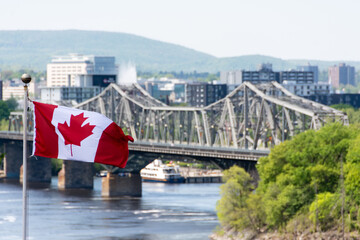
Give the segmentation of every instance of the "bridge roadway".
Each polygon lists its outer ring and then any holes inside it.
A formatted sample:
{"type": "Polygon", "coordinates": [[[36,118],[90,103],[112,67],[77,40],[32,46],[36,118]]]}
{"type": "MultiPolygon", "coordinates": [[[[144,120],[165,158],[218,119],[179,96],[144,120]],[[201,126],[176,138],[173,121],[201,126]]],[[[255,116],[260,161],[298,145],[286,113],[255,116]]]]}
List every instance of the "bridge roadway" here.
{"type": "MultiPolygon", "coordinates": [[[[269,150],[259,150],[239,149],[231,147],[226,148],[214,147],[201,146],[180,144],[168,144],[152,142],[143,142],[138,141],[133,143],[129,142],[129,153],[149,153],[163,155],[170,155],[181,156],[206,158],[210,158],[228,160],[234,160],[255,162],[261,157],[269,155],[269,150]]],[[[0,141],[18,140],[17,141],[24,139],[22,133],[16,132],[4,131],[0,131],[0,141]]],[[[33,133],[29,133],[27,141],[33,141],[33,133]]]]}

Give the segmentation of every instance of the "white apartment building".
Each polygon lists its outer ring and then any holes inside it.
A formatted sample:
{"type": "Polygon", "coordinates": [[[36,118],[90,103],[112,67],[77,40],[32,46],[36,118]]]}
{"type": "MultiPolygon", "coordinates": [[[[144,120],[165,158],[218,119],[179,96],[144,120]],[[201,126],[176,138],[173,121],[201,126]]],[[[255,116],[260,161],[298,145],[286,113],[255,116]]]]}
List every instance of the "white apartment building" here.
{"type": "Polygon", "coordinates": [[[115,57],[98,56],[88,55],[74,54],[70,54],[66,56],[59,56],[52,59],[51,63],[47,64],[47,87],[53,87],[68,86],[66,87],[76,86],[80,87],[81,86],[87,87],[91,86],[96,85],[100,86],[108,84],[110,82],[116,82],[117,68],[115,64],[115,57]]]}
{"type": "Polygon", "coordinates": [[[303,97],[307,97],[313,95],[325,95],[330,94],[331,90],[331,88],[330,84],[324,83],[298,83],[295,81],[290,81],[284,80],[281,85],[289,91],[294,94],[303,97]]]}
{"type": "MultiPolygon", "coordinates": [[[[3,91],[2,95],[3,99],[1,100],[7,100],[11,98],[22,99],[23,99],[24,95],[24,85],[10,85],[9,83],[5,83],[4,82],[2,91],[3,91]]],[[[34,97],[35,91],[35,81],[33,81],[29,83],[28,87],[29,95],[30,97],[34,97]]]]}

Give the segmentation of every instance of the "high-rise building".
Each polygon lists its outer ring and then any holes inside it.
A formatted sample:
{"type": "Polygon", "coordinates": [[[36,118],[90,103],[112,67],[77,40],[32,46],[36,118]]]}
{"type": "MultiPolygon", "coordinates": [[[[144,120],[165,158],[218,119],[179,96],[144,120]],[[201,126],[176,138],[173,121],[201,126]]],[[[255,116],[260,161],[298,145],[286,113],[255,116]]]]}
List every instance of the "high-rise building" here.
{"type": "Polygon", "coordinates": [[[350,66],[345,64],[346,63],[342,63],[338,66],[334,65],[336,66],[329,67],[328,73],[329,85],[330,83],[333,87],[337,88],[341,85],[351,85],[355,86],[355,67],[350,66]]]}
{"type": "Polygon", "coordinates": [[[52,59],[51,63],[47,64],[47,87],[53,87],[66,86],[68,87],[75,86],[79,87],[84,86],[84,87],[95,86],[105,87],[112,82],[116,82],[117,70],[115,63],[115,57],[101,56],[86,55],[76,54],[70,54],[66,56],[59,56],[52,59]]]}
{"type": "Polygon", "coordinates": [[[243,70],[229,71],[224,71],[220,73],[220,82],[227,85],[227,92],[229,93],[234,90],[237,86],[241,85],[243,82],[247,81],[251,82],[255,84],[264,82],[268,82],[275,81],[279,82],[280,80],[279,76],[280,76],[278,72],[274,72],[272,69],[272,64],[266,63],[268,64],[261,64],[258,66],[258,70],[254,71],[243,70]]]}
{"type": "Polygon", "coordinates": [[[313,75],[314,83],[318,83],[319,73],[318,66],[314,66],[309,64],[307,65],[301,66],[297,66],[296,70],[303,72],[313,72],[313,75]]]}
{"type": "Polygon", "coordinates": [[[228,84],[228,93],[232,91],[243,82],[247,81],[256,84],[270,82],[275,81],[279,83],[283,86],[288,90],[293,93],[300,96],[307,96],[315,94],[329,94],[331,90],[330,85],[322,83],[320,85],[318,82],[318,66],[300,66],[295,70],[283,71],[277,72],[272,70],[272,64],[261,64],[257,71],[245,71],[245,70],[229,72],[221,72],[221,83],[228,84]],[[236,81],[232,81],[233,78],[236,81]]]}
{"type": "Polygon", "coordinates": [[[272,64],[267,63],[267,64],[260,64],[257,71],[247,71],[243,70],[242,73],[242,78],[241,76],[242,82],[248,81],[251,82],[255,84],[264,82],[268,82],[275,81],[279,82],[279,73],[272,70],[272,64]]]}
{"type": "Polygon", "coordinates": [[[188,83],[186,86],[186,98],[187,102],[190,106],[203,107],[208,105],[221,99],[225,97],[227,93],[227,88],[226,84],[211,84],[203,82],[197,82],[195,83],[188,83]]]}
{"type": "Polygon", "coordinates": [[[242,71],[238,70],[234,70],[236,71],[222,71],[220,74],[220,82],[224,84],[233,85],[240,85],[242,82],[242,71]]]}

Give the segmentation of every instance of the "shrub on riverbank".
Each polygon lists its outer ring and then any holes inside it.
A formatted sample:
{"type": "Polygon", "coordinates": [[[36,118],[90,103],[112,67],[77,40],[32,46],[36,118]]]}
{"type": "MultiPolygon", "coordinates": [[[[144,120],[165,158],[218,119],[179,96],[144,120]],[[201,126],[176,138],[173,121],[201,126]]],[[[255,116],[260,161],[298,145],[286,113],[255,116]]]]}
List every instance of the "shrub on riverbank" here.
{"type": "Polygon", "coordinates": [[[312,130],[307,131],[296,136],[292,139],[274,147],[268,156],[260,159],[257,166],[260,179],[258,187],[254,189],[249,175],[243,170],[235,166],[224,172],[225,183],[221,188],[222,197],[217,204],[218,217],[222,225],[240,231],[251,230],[259,233],[265,231],[269,232],[318,231],[325,231],[336,228],[340,228],[342,223],[341,206],[344,205],[344,218],[347,232],[360,230],[360,128],[354,125],[346,126],[335,123],[326,126],[316,132],[312,130]],[[342,161],[344,166],[344,185],[341,179],[342,161]],[[342,190],[344,190],[346,198],[342,201],[342,190]]]}

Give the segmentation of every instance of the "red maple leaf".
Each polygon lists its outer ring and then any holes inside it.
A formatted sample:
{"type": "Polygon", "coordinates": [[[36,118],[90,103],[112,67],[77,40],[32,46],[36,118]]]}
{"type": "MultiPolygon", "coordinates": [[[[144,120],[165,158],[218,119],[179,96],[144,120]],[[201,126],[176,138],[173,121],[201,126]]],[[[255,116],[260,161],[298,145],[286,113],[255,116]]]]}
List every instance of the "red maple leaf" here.
{"type": "Polygon", "coordinates": [[[71,156],[73,156],[72,153],[72,144],[74,145],[81,146],[81,141],[82,141],[89,136],[93,134],[92,130],[94,129],[95,125],[90,125],[90,123],[85,124],[87,125],[82,126],[82,125],[87,118],[84,117],[84,113],[75,116],[71,114],[70,122],[70,126],[68,126],[67,122],[61,123],[58,124],[58,128],[65,140],[65,145],[66,145],[70,144],[71,152],[71,156]]]}

